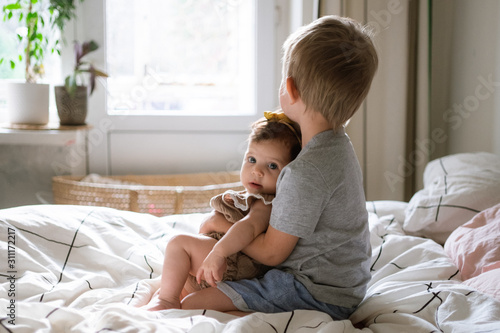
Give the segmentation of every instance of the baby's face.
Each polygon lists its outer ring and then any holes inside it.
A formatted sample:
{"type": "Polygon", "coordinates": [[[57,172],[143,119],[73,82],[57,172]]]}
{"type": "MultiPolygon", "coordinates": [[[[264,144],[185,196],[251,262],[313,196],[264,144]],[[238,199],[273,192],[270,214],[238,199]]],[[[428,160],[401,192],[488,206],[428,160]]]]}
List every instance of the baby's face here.
{"type": "Polygon", "coordinates": [[[276,194],[276,185],[277,179],[281,171],[290,161],[290,149],[283,143],[277,140],[265,140],[258,142],[250,142],[246,151],[240,174],[241,181],[243,185],[249,193],[258,194],[276,194]]]}

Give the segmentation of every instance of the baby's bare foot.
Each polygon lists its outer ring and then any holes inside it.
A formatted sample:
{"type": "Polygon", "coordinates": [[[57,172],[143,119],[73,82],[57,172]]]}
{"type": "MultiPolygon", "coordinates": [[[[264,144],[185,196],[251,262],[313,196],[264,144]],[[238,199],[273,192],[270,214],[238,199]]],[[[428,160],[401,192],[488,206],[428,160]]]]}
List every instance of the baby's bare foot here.
{"type": "Polygon", "coordinates": [[[180,301],[178,298],[170,300],[164,299],[159,298],[159,293],[155,293],[149,303],[142,307],[140,307],[149,311],[157,311],[169,309],[179,309],[181,308],[180,301]]]}

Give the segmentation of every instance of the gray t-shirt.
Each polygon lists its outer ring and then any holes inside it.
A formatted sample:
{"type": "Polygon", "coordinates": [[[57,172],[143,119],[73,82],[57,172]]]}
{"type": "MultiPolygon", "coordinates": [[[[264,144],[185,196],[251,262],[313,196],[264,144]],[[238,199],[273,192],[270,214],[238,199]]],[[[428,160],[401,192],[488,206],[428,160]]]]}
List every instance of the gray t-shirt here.
{"type": "Polygon", "coordinates": [[[369,241],[368,215],[366,209],[361,170],[349,138],[343,130],[335,132],[331,130],[319,133],[307,144],[295,160],[290,163],[282,170],[277,183],[277,191],[271,215],[270,225],[276,229],[300,238],[296,246],[290,255],[278,268],[291,273],[305,286],[315,299],[326,303],[350,308],[358,305],[365,295],[367,284],[371,278],[370,269],[371,247],[369,241]]]}

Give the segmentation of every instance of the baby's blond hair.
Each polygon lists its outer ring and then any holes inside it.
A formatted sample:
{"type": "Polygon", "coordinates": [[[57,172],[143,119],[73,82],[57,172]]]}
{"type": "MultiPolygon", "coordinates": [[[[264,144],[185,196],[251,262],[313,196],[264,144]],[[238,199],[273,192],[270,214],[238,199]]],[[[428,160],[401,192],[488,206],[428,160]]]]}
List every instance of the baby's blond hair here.
{"type": "Polygon", "coordinates": [[[344,125],[354,114],[358,109],[368,93],[370,86],[378,65],[378,58],[371,37],[371,33],[360,24],[352,19],[335,16],[325,16],[301,28],[289,37],[283,45],[284,52],[283,61],[283,79],[292,78],[300,96],[307,109],[320,112],[335,130],[344,125]]]}

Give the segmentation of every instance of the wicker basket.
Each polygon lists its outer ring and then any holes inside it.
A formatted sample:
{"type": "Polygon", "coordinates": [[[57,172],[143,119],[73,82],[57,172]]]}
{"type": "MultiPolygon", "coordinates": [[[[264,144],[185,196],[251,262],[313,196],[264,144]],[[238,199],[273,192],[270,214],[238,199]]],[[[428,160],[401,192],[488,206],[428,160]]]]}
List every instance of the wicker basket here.
{"type": "Polygon", "coordinates": [[[220,172],[218,173],[184,174],[178,175],[143,175],[109,176],[104,177],[109,183],[82,182],[83,176],[59,176],[53,177],[52,185],[55,204],[83,205],[92,206],[101,206],[162,216],[173,214],[209,212],[211,209],[209,203],[212,197],[229,189],[242,190],[243,188],[239,180],[239,172],[220,172]]]}

